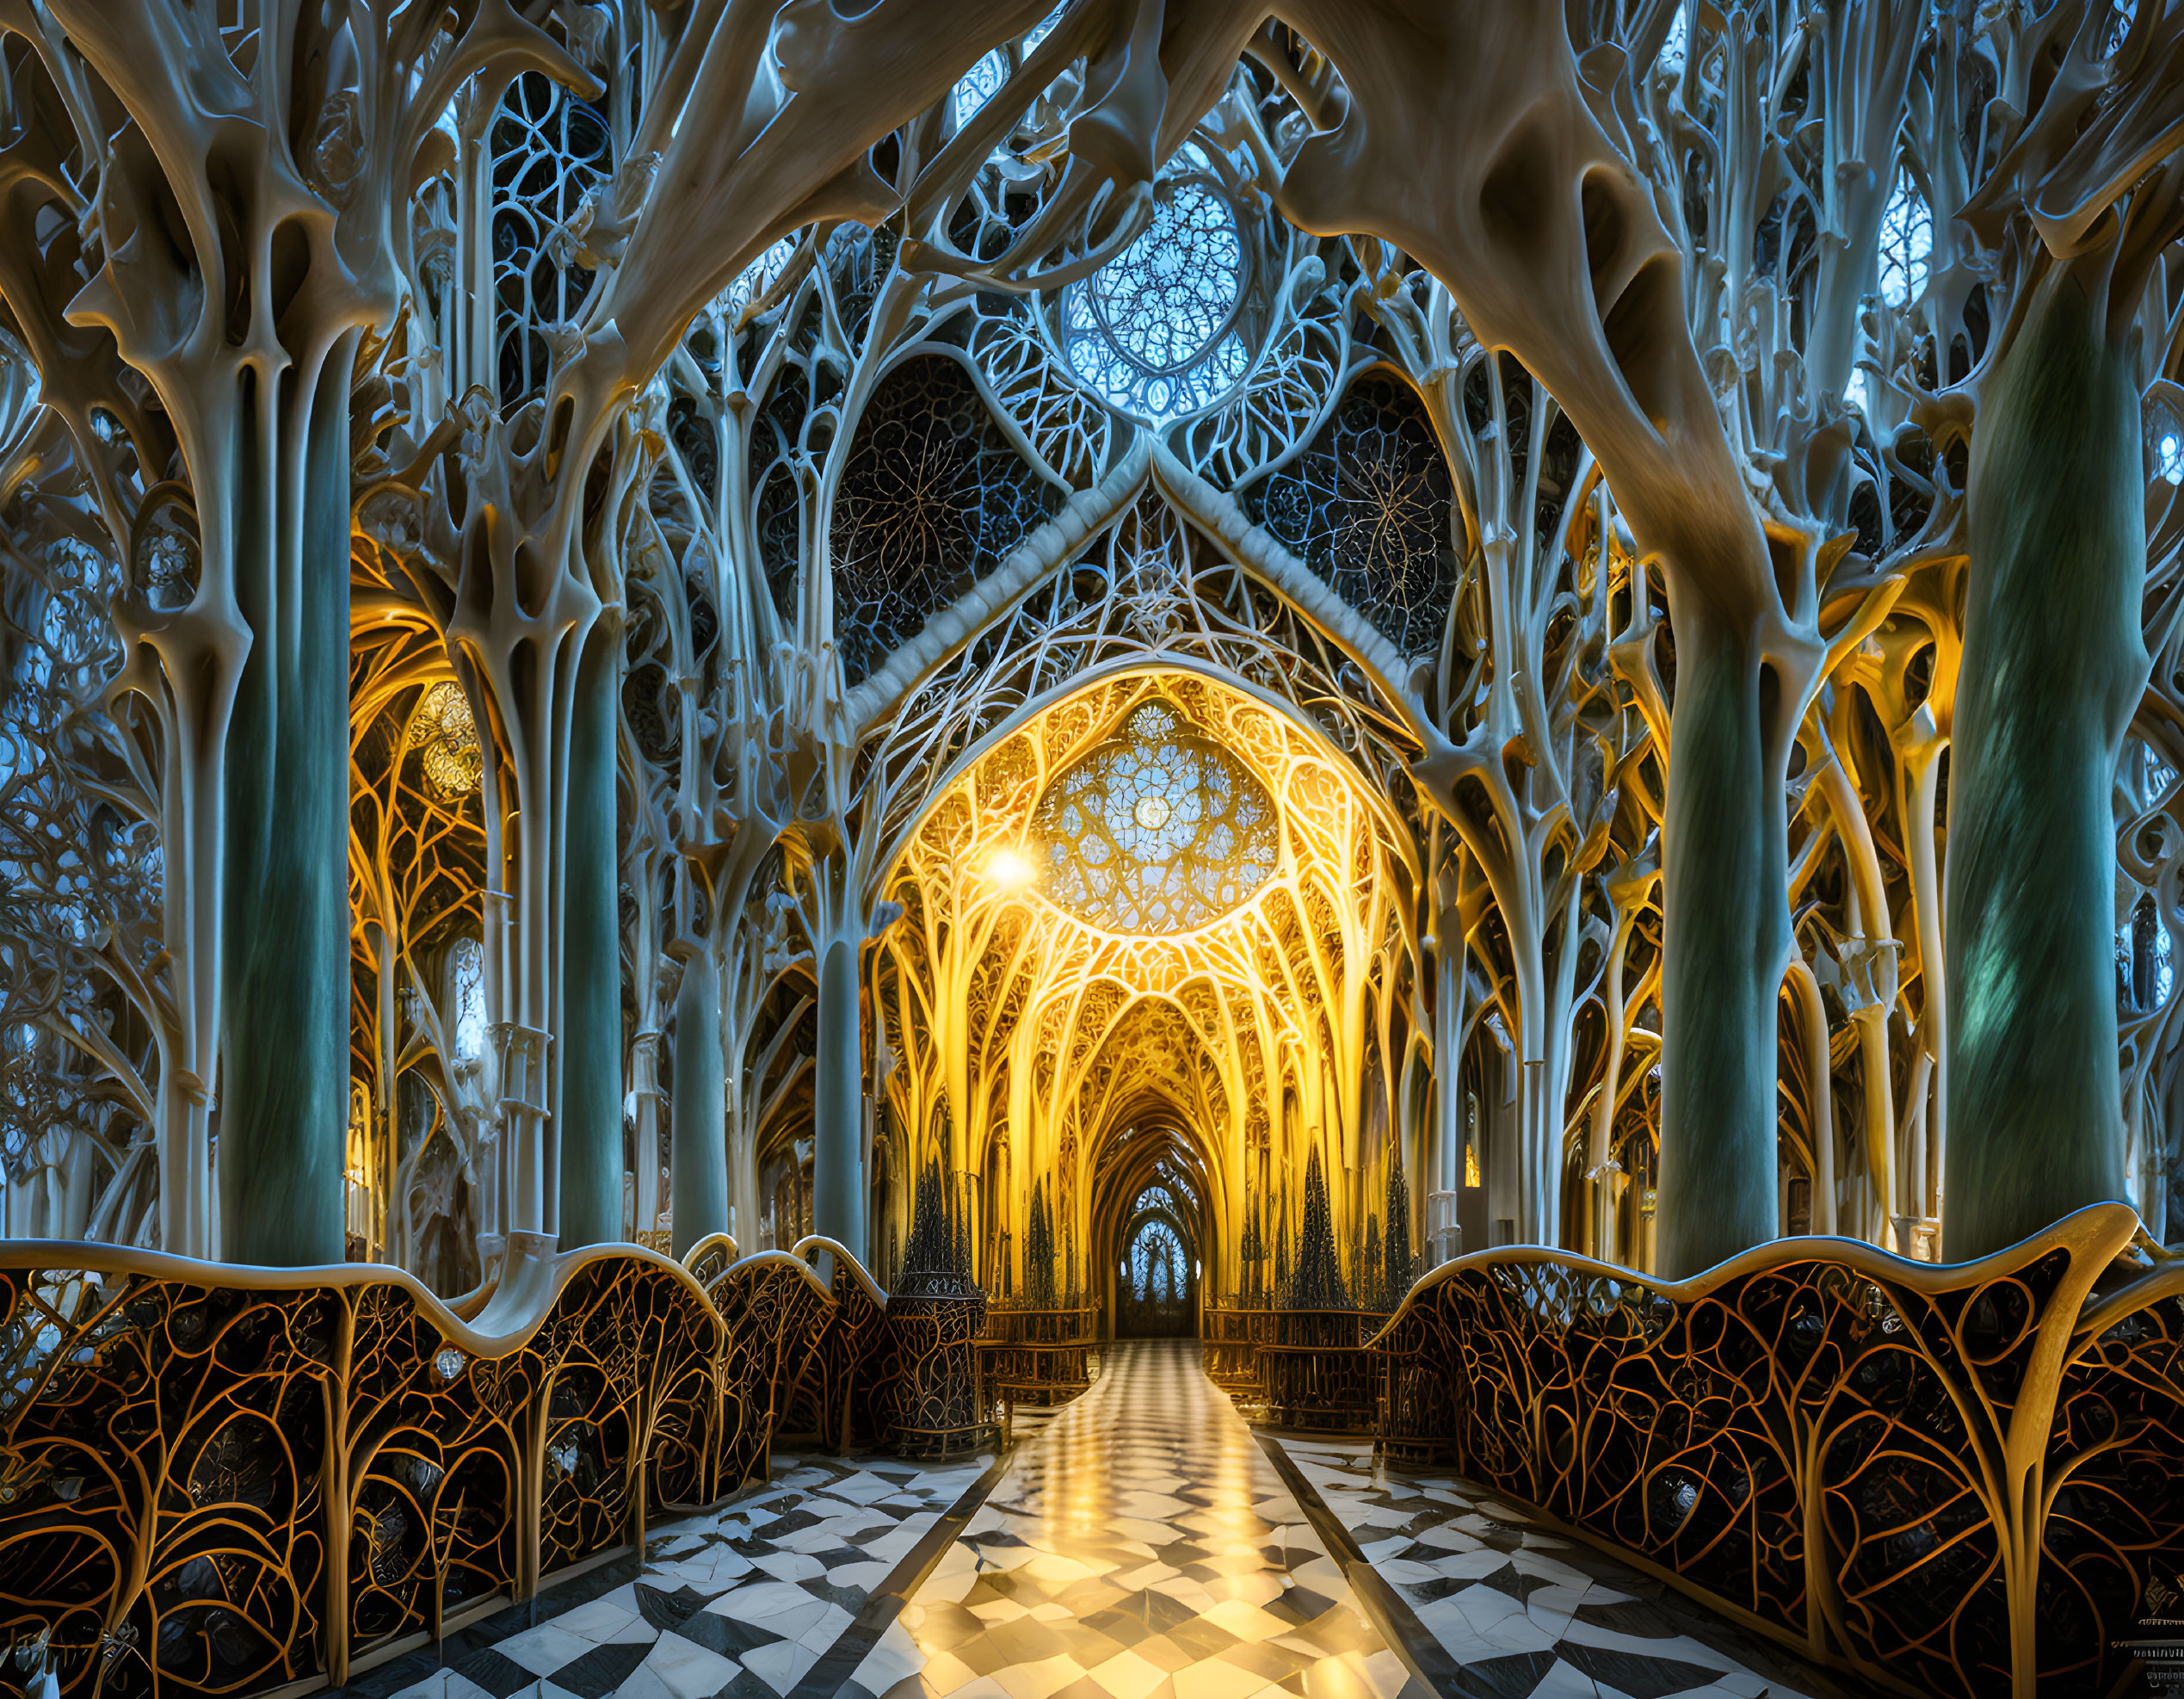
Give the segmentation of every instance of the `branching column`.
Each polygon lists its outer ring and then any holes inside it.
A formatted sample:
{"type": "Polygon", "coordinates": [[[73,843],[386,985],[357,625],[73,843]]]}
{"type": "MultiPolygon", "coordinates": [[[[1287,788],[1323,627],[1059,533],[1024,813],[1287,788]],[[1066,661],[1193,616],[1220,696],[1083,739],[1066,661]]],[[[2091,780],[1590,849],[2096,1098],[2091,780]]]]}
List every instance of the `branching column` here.
{"type": "Polygon", "coordinates": [[[1979,411],[1970,472],[1971,564],[1952,775],[1946,901],[1953,1128],[1946,1155],[1945,1253],[1953,1261],[2003,1249],[2080,1205],[2124,1195],[2113,915],[2115,877],[2110,778],[2150,664],[2139,627],[2145,548],[2138,395],[2130,353],[2108,335],[2106,266],[2058,264],[2036,288],[2024,324],[1979,411]]]}

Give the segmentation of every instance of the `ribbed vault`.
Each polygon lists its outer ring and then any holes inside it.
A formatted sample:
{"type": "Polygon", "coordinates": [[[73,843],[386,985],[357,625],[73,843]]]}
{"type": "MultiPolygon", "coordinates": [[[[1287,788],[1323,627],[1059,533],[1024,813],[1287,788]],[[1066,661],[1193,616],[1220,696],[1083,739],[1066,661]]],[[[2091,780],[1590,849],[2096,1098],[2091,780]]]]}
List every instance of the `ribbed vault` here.
{"type": "Polygon", "coordinates": [[[1387,1127],[1383,1054],[1404,1054],[1413,942],[1404,920],[1405,863],[1395,827],[1323,733],[1236,683],[1151,666],[1091,683],[1015,728],[941,795],[910,835],[886,887],[904,916],[884,936],[876,977],[893,1054],[885,1111],[910,1172],[933,1156],[986,1190],[979,1274],[991,1292],[1010,1290],[1033,1179],[1044,1179],[1064,1257],[1097,1294],[1112,1277],[1133,1203],[1157,1168],[1191,1196],[1180,1224],[1214,1290],[1235,1289],[1248,1195],[1297,1189],[1313,1146],[1338,1177],[1337,1233],[1360,1235],[1387,1127]]]}

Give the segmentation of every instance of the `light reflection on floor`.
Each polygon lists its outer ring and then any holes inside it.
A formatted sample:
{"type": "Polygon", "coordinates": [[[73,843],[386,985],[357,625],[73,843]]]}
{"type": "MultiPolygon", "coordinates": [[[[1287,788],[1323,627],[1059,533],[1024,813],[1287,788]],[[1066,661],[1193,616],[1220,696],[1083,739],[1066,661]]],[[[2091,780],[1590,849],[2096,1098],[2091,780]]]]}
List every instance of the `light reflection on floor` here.
{"type": "Polygon", "coordinates": [[[1075,1699],[1245,1699],[1253,1695],[1420,1696],[1425,1693],[1360,1608],[1351,1589],[1242,1420],[1200,1371],[1195,1340],[1132,1342],[1114,1350],[1101,1381],[1014,1456],[990,1498],[857,1671],[845,1698],[1075,1699]]]}

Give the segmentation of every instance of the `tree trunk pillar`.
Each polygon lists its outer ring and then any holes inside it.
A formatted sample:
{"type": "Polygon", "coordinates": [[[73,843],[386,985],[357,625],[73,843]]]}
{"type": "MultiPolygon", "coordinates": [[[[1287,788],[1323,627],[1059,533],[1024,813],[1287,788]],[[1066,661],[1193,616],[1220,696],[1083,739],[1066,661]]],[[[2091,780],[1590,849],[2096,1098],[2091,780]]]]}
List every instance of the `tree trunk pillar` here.
{"type": "Polygon", "coordinates": [[[2150,665],[2140,630],[2144,553],[2143,470],[2138,398],[2131,356],[2107,337],[2106,278],[2063,265],[2044,279],[1980,408],[1969,469],[1970,567],[1962,670],[1953,729],[1946,880],[1950,1118],[1945,1158],[1946,1256],[1958,1261],[2005,1249],[2084,1204],[2125,1196],[2114,955],[2114,846],[2110,793],[2118,751],[2150,665]]]}

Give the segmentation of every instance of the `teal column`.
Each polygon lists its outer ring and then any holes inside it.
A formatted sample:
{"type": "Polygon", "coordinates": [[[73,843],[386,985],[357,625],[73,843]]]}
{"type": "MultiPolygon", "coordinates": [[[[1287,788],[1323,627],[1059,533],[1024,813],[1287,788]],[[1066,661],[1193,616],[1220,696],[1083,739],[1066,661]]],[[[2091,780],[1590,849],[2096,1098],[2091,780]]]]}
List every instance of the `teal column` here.
{"type": "Polygon", "coordinates": [[[1665,924],[1663,989],[1664,1034],[1657,1270],[1668,1277],[1690,1276],[1778,1233],[1776,1088],[1777,1002],[1790,946],[1786,884],[1786,820],[1781,776],[1770,760],[1764,732],[1768,680],[1750,636],[1696,598],[1672,610],[1679,667],[1663,850],[1665,924]]]}
{"type": "Polygon", "coordinates": [[[686,959],[676,1008],[674,1036],[670,1194],[674,1254],[679,1258],[704,1237],[728,1230],[725,1066],[720,1033],[718,964],[712,949],[701,947],[686,959]]]}
{"type": "Polygon", "coordinates": [[[862,1072],[858,947],[854,940],[837,938],[825,946],[818,961],[818,1054],[816,1059],[813,1195],[814,1231],[836,1239],[862,1259],[868,1260],[865,1237],[866,1189],[862,1155],[862,1072]]]}
{"type": "Polygon", "coordinates": [[[1944,1255],[1959,1261],[2008,1247],[2080,1206],[2125,1195],[2114,957],[2114,844],[2110,791],[2121,739],[2144,687],[2149,664],[2141,631],[2145,546],[2140,410],[2131,356],[2107,335],[2106,281],[2064,265],[2044,279],[1979,410],[1969,470],[1970,565],[1964,648],[1951,748],[1946,893],[1950,1113],[1944,1158],[1944,1255]]]}
{"type": "Polygon", "coordinates": [[[563,964],[558,1193],[559,1249],[623,1241],[623,1074],[617,857],[616,712],[620,652],[614,621],[602,621],[587,638],[576,685],[564,836],[563,964]]]}
{"type": "Polygon", "coordinates": [[[340,1263],[345,1256],[344,1161],[349,1118],[350,961],[348,863],[349,492],[348,380],[354,339],[342,338],[327,361],[303,425],[302,463],[288,491],[266,492],[259,480],[283,448],[284,409],[259,392],[245,394],[237,451],[235,594],[253,639],[240,678],[225,749],[222,1019],[217,1157],[223,1255],[231,1262],[288,1267],[340,1263]],[[301,500],[299,557],[287,553],[278,510],[283,498],[301,500]]]}

